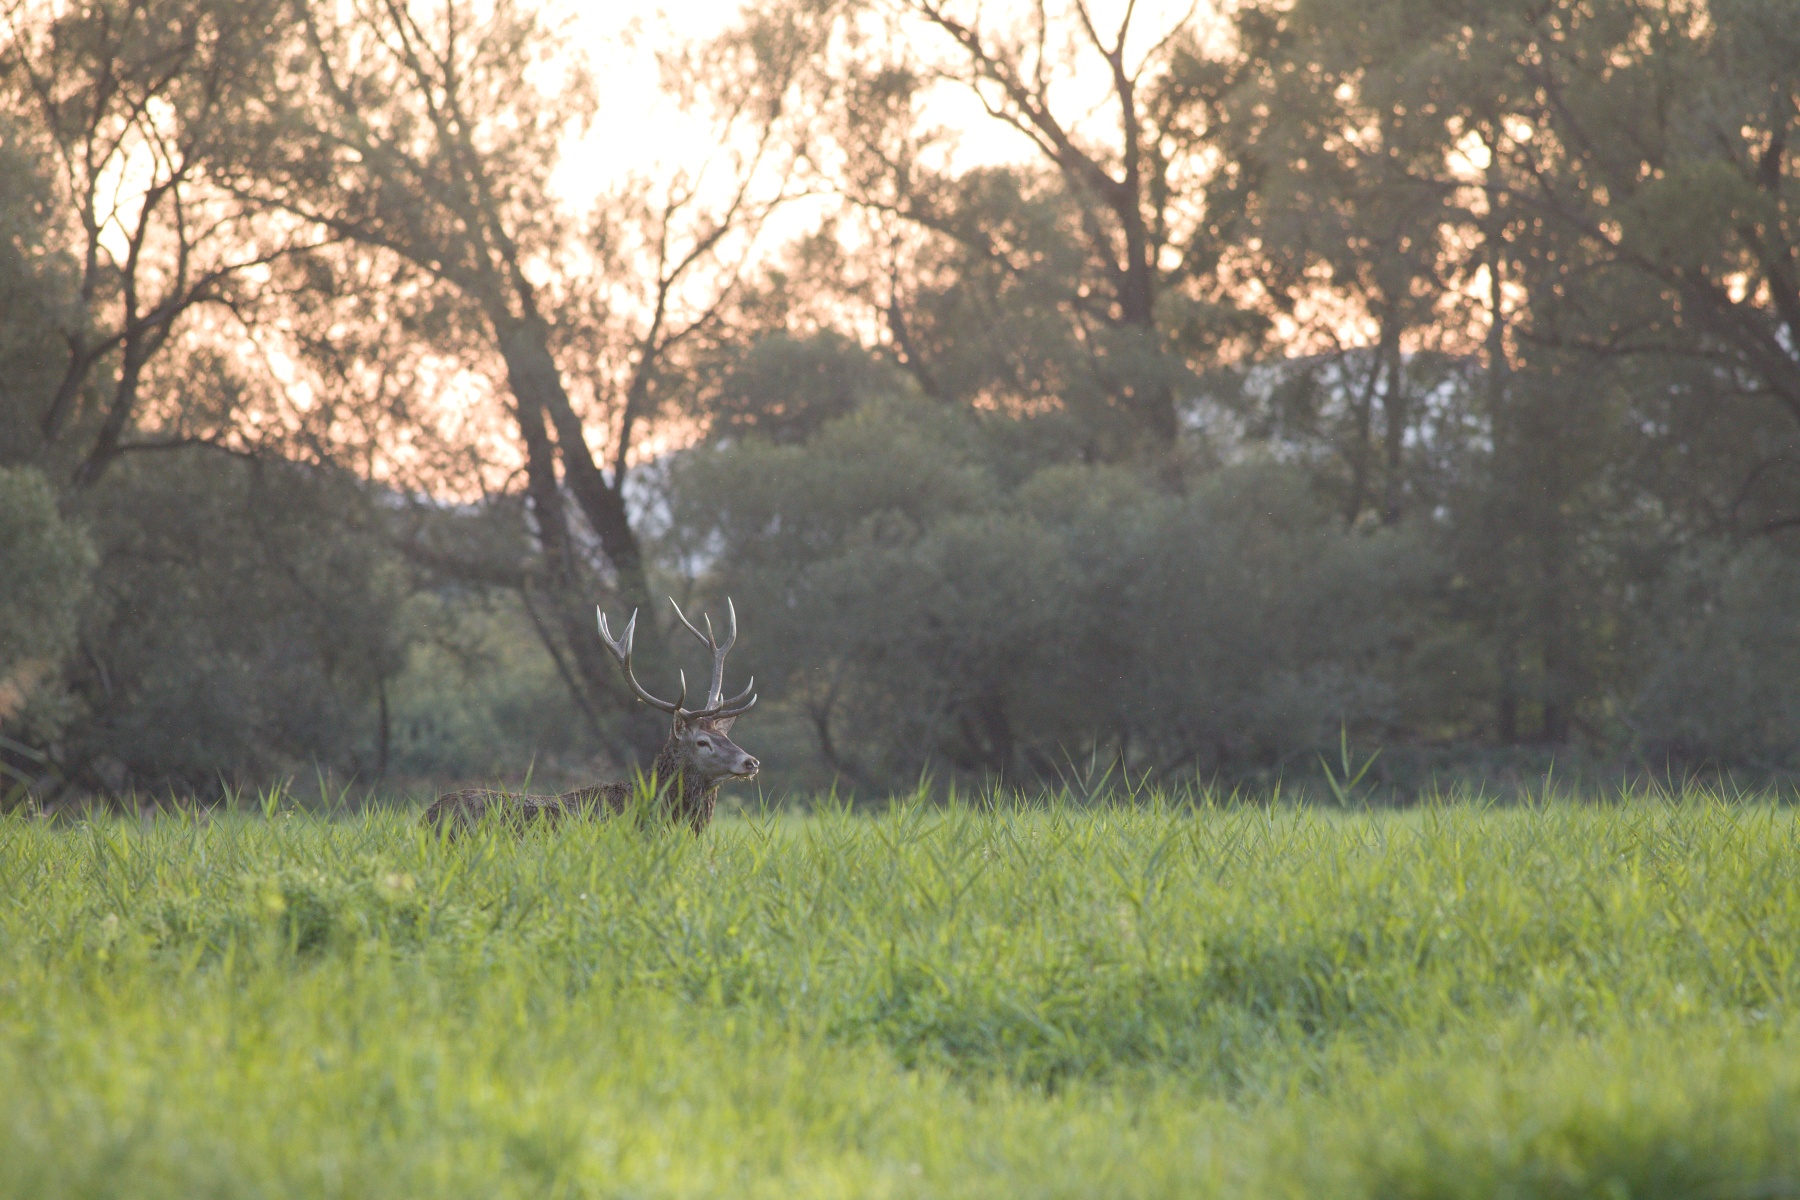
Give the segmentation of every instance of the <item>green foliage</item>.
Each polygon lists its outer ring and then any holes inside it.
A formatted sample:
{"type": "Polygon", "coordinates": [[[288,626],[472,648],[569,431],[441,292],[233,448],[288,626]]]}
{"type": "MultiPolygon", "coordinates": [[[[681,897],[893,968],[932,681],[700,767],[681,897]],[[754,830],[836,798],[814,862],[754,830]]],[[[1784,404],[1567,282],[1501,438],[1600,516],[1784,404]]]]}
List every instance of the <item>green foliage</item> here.
{"type": "MultiPolygon", "coordinates": [[[[1486,699],[1466,709],[1463,728],[1486,726],[1497,740],[1666,752],[1683,739],[1640,737],[1629,721],[1630,695],[1682,669],[1664,654],[1699,614],[1656,611],[1662,580],[1686,556],[1726,562],[1735,540],[1790,529],[1796,512],[1800,299],[1791,265],[1800,242],[1800,110],[1793,102],[1800,64],[1789,9],[1778,2],[1437,5],[1303,0],[1239,10],[1251,65],[1235,100],[1240,154],[1260,181],[1248,215],[1259,233],[1264,280],[1310,302],[1326,277],[1334,298],[1358,298],[1372,333],[1346,354],[1334,328],[1311,340],[1340,378],[1289,413],[1270,403],[1267,426],[1360,513],[1378,476],[1391,497],[1440,515],[1461,591],[1459,635],[1486,699]],[[1469,386],[1449,398],[1414,367],[1448,349],[1469,386]],[[1395,331],[1416,326],[1405,381],[1354,365],[1405,350],[1395,331]]],[[[1793,757],[1791,736],[1762,739],[1761,763],[1793,757]]],[[[1755,723],[1754,703],[1717,694],[1740,727],[1755,723]]],[[[1784,618],[1772,607],[1738,625],[1762,624],[1765,642],[1784,618]]]]}
{"type": "Polygon", "coordinates": [[[80,325],[70,259],[59,245],[42,169],[42,147],[34,143],[32,127],[0,108],[0,465],[29,461],[39,440],[31,419],[55,391],[62,372],[61,352],[68,331],[80,325]]]}
{"type": "Polygon", "coordinates": [[[125,461],[82,497],[100,552],[95,610],[86,623],[90,660],[76,679],[89,715],[70,735],[71,763],[105,787],[216,789],[224,778],[265,778],[322,766],[370,776],[378,769],[378,693],[404,664],[406,576],[383,537],[382,515],[357,481],[341,473],[280,462],[243,462],[206,450],[125,461]]]}
{"type": "Polygon", "coordinates": [[[1188,495],[1175,496],[1127,467],[1048,466],[1010,486],[1008,448],[989,425],[940,407],[900,402],[867,406],[800,445],[773,446],[750,438],[702,450],[679,468],[673,484],[674,544],[710,563],[707,588],[732,595],[756,623],[744,650],[747,669],[782,686],[770,696],[805,715],[823,766],[853,784],[892,785],[938,763],[963,772],[1052,776],[1105,747],[1131,769],[1234,770],[1275,766],[1329,743],[1343,724],[1380,731],[1431,698],[1405,679],[1408,648],[1435,569],[1432,555],[1412,534],[1343,532],[1319,506],[1301,473],[1277,467],[1239,466],[1196,478],[1188,495]]]}
{"type": "Polygon", "coordinates": [[[28,468],[0,468],[0,589],[0,731],[35,742],[53,735],[69,714],[60,684],[64,657],[74,648],[79,614],[88,589],[94,554],[83,532],[60,515],[53,492],[39,473],[28,468]]]}
{"type": "Polygon", "coordinates": [[[861,345],[839,334],[823,333],[805,339],[779,333],[758,340],[733,361],[708,404],[714,437],[752,431],[775,443],[807,440],[829,420],[847,415],[865,401],[905,392],[906,384],[896,368],[871,356],[861,345]]]}
{"type": "Polygon", "coordinates": [[[445,595],[416,597],[409,604],[404,626],[418,636],[408,649],[405,667],[390,686],[391,734],[390,774],[402,778],[492,782],[530,777],[538,790],[593,782],[591,736],[524,614],[510,597],[484,597],[452,592],[445,595]]]}
{"type": "Polygon", "coordinates": [[[1789,1001],[1800,980],[1800,827],[1790,809],[1694,794],[1501,810],[1457,803],[1379,815],[1245,807],[1077,807],[1064,800],[936,809],[901,802],[883,816],[727,819],[702,838],[615,821],[517,837],[498,827],[442,842],[390,809],[332,821],[284,811],[136,821],[0,822],[0,1191],[18,1195],[371,1194],[895,1195],[1591,1197],[1774,1194],[1800,1167],[1800,1056],[1789,1001]]]}
{"type": "MultiPolygon", "coordinates": [[[[560,156],[600,103],[590,67],[533,4],[452,2],[425,15],[373,3],[30,0],[0,31],[0,463],[36,469],[100,549],[89,603],[18,551],[0,613],[52,612],[54,630],[0,633],[0,722],[81,790],[121,792],[311,772],[460,777],[584,771],[655,748],[657,735],[593,636],[592,605],[645,610],[662,590],[744,608],[743,664],[765,684],[751,739],[780,790],[848,783],[867,795],[919,777],[1039,780],[1070,771],[1307,778],[1334,745],[1389,746],[1367,782],[1387,790],[1391,764],[1579,755],[1624,766],[1800,770],[1792,531],[1800,527],[1800,39],[1791,0],[1244,0],[1219,17],[1123,12],[1116,36],[1052,5],[1035,32],[932,4],[763,0],[723,37],[664,59],[670,86],[717,119],[723,168],[619,179],[584,215],[559,200],[560,156]],[[963,119],[998,119],[1022,156],[972,165],[953,149],[963,119]],[[699,447],[639,470],[644,448],[693,433],[699,447]]],[[[661,609],[642,626],[642,666],[665,677],[685,646],[661,609]]]]}
{"type": "Polygon", "coordinates": [[[1794,731],[1800,727],[1800,632],[1791,616],[1800,604],[1800,562],[1766,545],[1756,545],[1734,554],[1714,553],[1684,565],[1666,585],[1667,627],[1672,635],[1647,677],[1634,714],[1646,746],[1675,760],[1785,768],[1800,765],[1800,746],[1794,731]]]}

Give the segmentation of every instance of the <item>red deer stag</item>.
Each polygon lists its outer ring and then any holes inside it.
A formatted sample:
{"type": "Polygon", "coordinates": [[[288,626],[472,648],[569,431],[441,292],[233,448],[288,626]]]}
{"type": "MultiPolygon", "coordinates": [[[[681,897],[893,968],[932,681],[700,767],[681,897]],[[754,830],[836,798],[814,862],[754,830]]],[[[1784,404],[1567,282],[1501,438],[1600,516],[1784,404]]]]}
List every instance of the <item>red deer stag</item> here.
{"type": "MultiPolygon", "coordinates": [[[[597,610],[599,630],[604,643],[621,664],[627,681],[641,701],[673,717],[670,736],[655,759],[652,776],[663,812],[672,819],[687,822],[698,835],[713,817],[719,786],[727,779],[748,780],[758,774],[759,761],[734,744],[727,735],[736,719],[756,703],[752,680],[737,697],[723,699],[724,664],[738,634],[735,608],[728,599],[729,629],[722,646],[714,638],[710,618],[703,615],[704,633],[674,605],[679,620],[712,654],[711,670],[706,702],[698,709],[686,710],[687,683],[682,672],[680,697],[674,704],[654,697],[636,679],[631,667],[636,611],[617,640],[611,636],[605,615],[597,610]]],[[[634,793],[633,783],[613,781],[552,796],[511,795],[483,789],[443,794],[424,812],[425,823],[456,833],[475,824],[490,812],[519,828],[532,821],[554,822],[588,813],[611,815],[625,811],[634,793]]]]}

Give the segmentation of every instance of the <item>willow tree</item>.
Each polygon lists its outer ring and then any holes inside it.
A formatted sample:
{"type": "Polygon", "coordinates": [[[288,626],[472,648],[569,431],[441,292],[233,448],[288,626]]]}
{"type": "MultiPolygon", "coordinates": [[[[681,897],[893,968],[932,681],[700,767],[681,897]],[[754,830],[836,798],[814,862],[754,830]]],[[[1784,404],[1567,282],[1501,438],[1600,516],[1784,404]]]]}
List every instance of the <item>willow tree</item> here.
{"type": "Polygon", "coordinates": [[[1339,0],[1247,7],[1239,24],[1261,37],[1264,68],[1251,97],[1292,144],[1264,143],[1285,185],[1264,191],[1290,208],[1322,173],[1351,168],[1325,195],[1377,217],[1411,195],[1421,221],[1336,230],[1312,215],[1289,241],[1320,241],[1334,291],[1356,293],[1381,326],[1396,297],[1422,314],[1435,291],[1461,306],[1429,313],[1440,330],[1457,332],[1481,379],[1480,428],[1449,514],[1479,618],[1494,639],[1496,727],[1502,739],[1561,739],[1608,707],[1599,680],[1625,671],[1605,658],[1622,652],[1627,562],[1667,558],[1630,545],[1625,496],[1668,516],[1659,539],[1777,532],[1800,523],[1800,385],[1796,134],[1800,134],[1800,51],[1787,5],[1760,0],[1489,4],[1474,10],[1403,0],[1372,7],[1339,0]],[[1406,265],[1396,233],[1412,240],[1419,268],[1394,277],[1407,287],[1360,288],[1337,260],[1364,270],[1406,265]]]}
{"type": "Polygon", "coordinates": [[[1181,433],[1180,399],[1189,371],[1253,342],[1261,328],[1226,285],[1244,179],[1219,152],[1242,57],[1193,9],[1155,26],[1131,4],[1105,15],[1085,0],[993,10],[951,0],[851,0],[834,4],[791,3],[757,6],[726,44],[751,47],[763,62],[802,60],[795,101],[814,116],[812,158],[823,183],[847,198],[863,224],[857,270],[885,328],[888,349],[930,393],[974,403],[1062,404],[1110,431],[1097,450],[1112,457],[1167,456],[1181,433]],[[1034,344],[1020,358],[1046,363],[1045,380],[1020,379],[1030,364],[1007,363],[997,342],[988,376],[955,361],[961,338],[984,325],[1024,331],[1034,344]],[[996,129],[1002,165],[973,165],[939,121],[959,107],[973,112],[972,134],[996,129]],[[956,301],[979,299],[982,313],[956,301]]]}
{"type": "Polygon", "coordinates": [[[1647,5],[1606,4],[1589,13],[1575,6],[1515,17],[1516,134],[1502,146],[1514,206],[1569,246],[1560,272],[1565,284],[1534,314],[1537,337],[1628,368],[1654,363],[1639,381],[1648,419],[1688,446],[1706,445],[1717,476],[1710,482],[1691,476],[1719,524],[1737,534],[1769,534],[1800,526],[1800,40],[1791,6],[1770,0],[1665,0],[1647,5]]]}
{"type": "MultiPolygon", "coordinates": [[[[751,230],[773,201],[762,192],[769,113],[731,112],[721,144],[732,183],[713,192],[680,173],[654,184],[627,181],[588,218],[566,212],[550,181],[567,147],[591,128],[597,101],[590,72],[536,6],[524,3],[407,5],[380,0],[335,4],[291,2],[279,85],[262,114],[244,127],[232,183],[237,193],[327,231],[362,255],[390,263],[383,302],[364,314],[435,309],[431,332],[450,358],[503,379],[538,552],[514,582],[538,600],[546,643],[589,712],[629,704],[592,631],[594,601],[648,608],[652,587],[626,492],[638,439],[665,399],[674,354],[714,329],[734,286],[751,230]],[[738,132],[761,117],[766,136],[736,142],[738,132]]],[[[322,255],[319,266],[331,287],[382,276],[322,255]]]]}
{"type": "Polygon", "coordinates": [[[1451,169],[1463,130],[1440,101],[1444,81],[1431,82],[1404,55],[1380,56],[1336,30],[1351,14],[1327,3],[1273,10],[1247,6],[1236,13],[1239,40],[1249,65],[1233,98],[1233,154],[1249,164],[1254,182],[1242,222],[1249,277],[1271,312],[1290,330],[1284,349],[1289,357],[1262,422],[1271,436],[1320,447],[1336,464],[1329,479],[1345,521],[1353,525],[1372,509],[1382,524],[1394,525],[1418,499],[1430,503],[1432,445],[1460,432],[1441,404],[1431,412],[1427,394],[1440,388],[1451,359],[1479,348],[1483,315],[1470,286],[1483,263],[1478,219],[1468,204],[1481,193],[1451,169]]]}
{"type": "Polygon", "coordinates": [[[40,456],[63,478],[88,488],[125,454],[200,444],[241,446],[241,413],[182,403],[183,389],[157,385],[218,364],[192,352],[219,324],[232,325],[231,309],[270,264],[319,245],[318,230],[278,220],[219,185],[215,170],[236,127],[268,91],[265,33],[277,7],[274,1],[158,0],[128,3],[105,0],[78,6],[27,3],[8,7],[0,45],[0,94],[14,135],[44,164],[53,245],[64,250],[73,300],[59,316],[60,362],[56,381],[33,415],[40,456]]]}

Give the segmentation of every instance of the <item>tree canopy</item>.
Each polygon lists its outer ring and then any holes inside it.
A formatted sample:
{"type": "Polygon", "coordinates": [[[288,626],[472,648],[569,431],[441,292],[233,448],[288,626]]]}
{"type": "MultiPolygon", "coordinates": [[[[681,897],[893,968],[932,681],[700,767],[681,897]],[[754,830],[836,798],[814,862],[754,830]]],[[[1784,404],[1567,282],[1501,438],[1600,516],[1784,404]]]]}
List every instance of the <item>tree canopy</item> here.
{"type": "Polygon", "coordinates": [[[643,757],[659,739],[594,638],[593,608],[643,611],[645,671],[690,666],[657,597],[740,608],[773,780],[876,791],[927,773],[1026,780],[1100,770],[1222,777],[1304,774],[1344,738],[1379,746],[1395,786],[1440,766],[1571,754],[1597,763],[1787,771],[1799,766],[1793,603],[1800,539],[1800,30],[1782,0],[1560,0],[1474,4],[1284,0],[1180,11],[1078,0],[993,6],[966,0],[774,0],[706,38],[662,48],[664,85],[700,134],[575,202],[556,181],[628,119],[570,31],[524,0],[29,3],[0,26],[0,544],[0,766],[38,790],[132,791],[324,770],[346,777],[580,771],[643,757]]]}

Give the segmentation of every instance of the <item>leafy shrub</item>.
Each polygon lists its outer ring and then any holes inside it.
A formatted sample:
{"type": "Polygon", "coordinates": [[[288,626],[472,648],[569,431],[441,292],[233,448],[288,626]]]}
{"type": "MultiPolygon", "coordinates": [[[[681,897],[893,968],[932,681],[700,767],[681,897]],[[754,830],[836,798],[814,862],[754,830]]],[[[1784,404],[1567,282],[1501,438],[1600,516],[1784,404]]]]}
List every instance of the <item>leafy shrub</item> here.
{"type": "Polygon", "coordinates": [[[1644,750],[1656,759],[1793,768],[1800,765],[1800,623],[1800,561],[1778,546],[1763,543],[1735,552],[1704,553],[1677,571],[1668,586],[1660,628],[1663,636],[1654,643],[1633,715],[1644,750]]]}
{"type": "Polygon", "coordinates": [[[0,468],[0,582],[0,730],[34,742],[52,737],[72,714],[69,700],[61,685],[63,660],[74,645],[80,611],[88,589],[94,554],[84,534],[60,515],[53,492],[41,474],[28,468],[0,468]]]}
{"type": "Polygon", "coordinates": [[[1277,766],[1333,742],[1343,726],[1377,733],[1398,724],[1419,691],[1405,681],[1408,654],[1427,607],[1436,561],[1414,534],[1346,532],[1318,502],[1300,471],[1272,466],[1230,466],[1194,480],[1185,496],[1131,469],[1063,463],[1009,482],[1007,450],[977,418],[913,402],[867,403],[801,445],[743,439],[695,451],[674,474],[671,541],[680,557],[699,566],[708,592],[733,595],[756,624],[743,659],[813,732],[817,760],[837,778],[878,788],[904,782],[933,766],[979,775],[1047,778],[1099,753],[1135,770],[1230,771],[1277,766]]]}
{"type": "Polygon", "coordinates": [[[351,774],[374,775],[380,746],[379,693],[404,662],[407,577],[384,536],[381,510],[361,483],[341,472],[278,461],[246,463],[204,450],[121,461],[83,500],[100,552],[96,602],[87,622],[88,668],[75,677],[88,714],[68,735],[70,764],[90,786],[216,792],[222,778],[258,780],[323,766],[351,774]]]}

